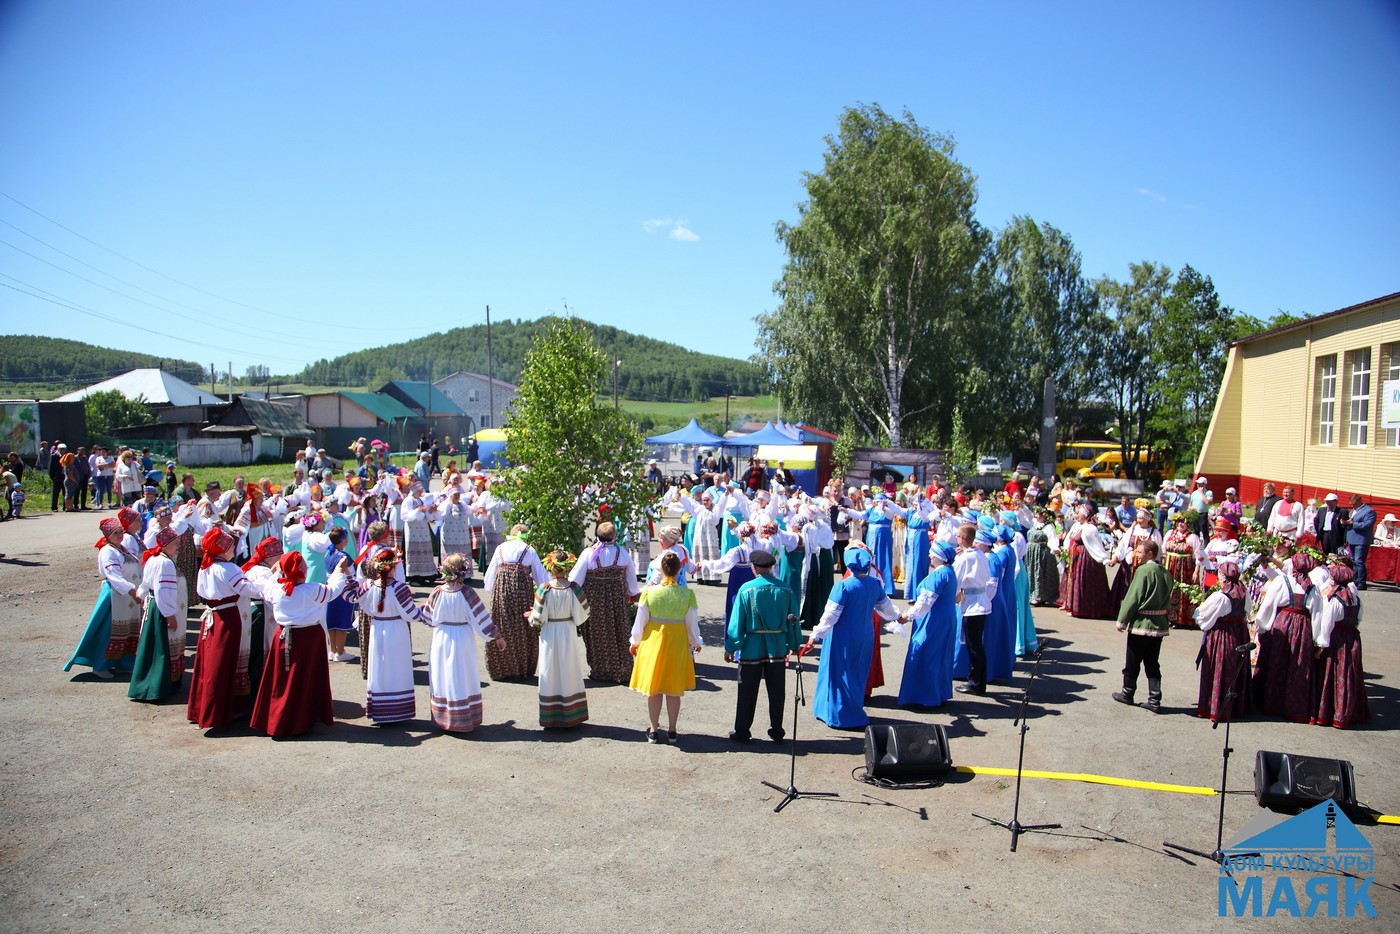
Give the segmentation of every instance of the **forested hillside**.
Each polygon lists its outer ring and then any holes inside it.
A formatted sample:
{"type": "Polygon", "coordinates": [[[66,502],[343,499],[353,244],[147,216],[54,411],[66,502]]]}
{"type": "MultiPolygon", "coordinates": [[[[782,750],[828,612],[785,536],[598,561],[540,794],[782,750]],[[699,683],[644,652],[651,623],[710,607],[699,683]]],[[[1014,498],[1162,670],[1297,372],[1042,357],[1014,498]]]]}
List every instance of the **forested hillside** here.
{"type": "MultiPolygon", "coordinates": [[[[613,328],[584,322],[610,360],[621,360],[617,373],[619,391],[625,398],[664,401],[700,401],[729,392],[738,395],[758,395],[768,390],[767,379],[760,369],[743,360],[697,353],[681,346],[613,328]]],[[[345,386],[373,386],[393,378],[434,381],[459,370],[487,373],[486,328],[481,324],[319,361],[297,374],[275,377],[273,381],[345,386]]],[[[530,321],[508,320],[492,323],[492,356],[495,377],[517,383],[525,355],[536,333],[554,319],[548,317],[530,321]]]]}
{"type": "Polygon", "coordinates": [[[0,382],[19,384],[70,384],[74,388],[91,384],[120,374],[134,368],[159,367],[185,380],[197,383],[206,378],[208,371],[195,362],[136,352],[110,349],[79,341],[27,335],[0,337],[0,382]]]}

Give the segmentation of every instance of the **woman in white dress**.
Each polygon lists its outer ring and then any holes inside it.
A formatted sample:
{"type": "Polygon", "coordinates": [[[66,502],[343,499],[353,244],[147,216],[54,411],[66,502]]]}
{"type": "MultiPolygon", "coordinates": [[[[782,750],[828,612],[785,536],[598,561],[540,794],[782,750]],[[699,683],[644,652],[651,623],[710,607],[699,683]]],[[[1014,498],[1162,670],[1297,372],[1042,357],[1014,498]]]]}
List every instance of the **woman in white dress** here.
{"type": "Polygon", "coordinates": [[[553,551],[541,560],[553,579],[537,589],[534,606],[528,616],[530,624],[539,629],[539,714],[541,726],[545,728],[565,728],[579,725],[589,718],[583,675],[584,649],[577,630],[587,618],[587,609],[579,588],[571,585],[567,576],[578,558],[563,551],[553,551]]]}
{"type": "Polygon", "coordinates": [[[360,589],[359,606],[368,615],[370,636],[368,647],[361,652],[367,657],[367,692],[366,715],[377,724],[412,720],[416,712],[416,698],[412,666],[412,645],[409,627],[412,621],[426,622],[428,616],[416,604],[406,584],[396,579],[395,571],[400,559],[391,551],[383,549],[374,557],[366,575],[368,584],[360,589]]]}
{"type": "Polygon", "coordinates": [[[434,590],[427,604],[430,626],[434,627],[429,657],[430,712],[434,723],[447,732],[469,732],[482,723],[483,709],[476,639],[478,635],[503,649],[505,644],[482,601],[466,584],[471,576],[471,566],[462,553],[451,553],[444,559],[442,567],[443,584],[434,590]]]}
{"type": "Polygon", "coordinates": [[[441,555],[445,556],[456,554],[470,555],[471,545],[470,520],[471,506],[461,500],[465,493],[459,485],[453,484],[442,490],[442,499],[439,503],[438,514],[441,520],[441,526],[439,530],[441,555]]]}
{"type": "Polygon", "coordinates": [[[437,569],[433,557],[431,523],[439,518],[439,511],[433,498],[424,492],[421,483],[415,481],[410,488],[409,494],[402,505],[402,515],[405,531],[405,576],[410,579],[429,580],[436,577],[437,569]]]}

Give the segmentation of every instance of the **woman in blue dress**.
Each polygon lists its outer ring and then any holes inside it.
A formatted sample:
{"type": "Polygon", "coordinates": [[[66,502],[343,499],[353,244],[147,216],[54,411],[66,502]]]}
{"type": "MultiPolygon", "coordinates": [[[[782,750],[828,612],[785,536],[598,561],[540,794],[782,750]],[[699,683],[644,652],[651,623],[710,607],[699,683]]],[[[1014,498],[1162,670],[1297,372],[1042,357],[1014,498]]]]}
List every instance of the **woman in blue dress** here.
{"type": "Polygon", "coordinates": [[[902,512],[890,502],[883,490],[873,493],[873,502],[867,509],[861,510],[842,508],[841,512],[849,518],[866,523],[865,542],[871,552],[873,567],[877,569],[883,582],[884,593],[888,596],[894,594],[892,518],[902,512]]]}
{"type": "Polygon", "coordinates": [[[869,676],[875,636],[871,621],[873,612],[888,621],[900,616],[878,579],[870,575],[871,555],[863,549],[851,546],[845,550],[843,557],[850,574],[833,588],[820,622],[810,635],[804,651],[810,651],[817,641],[824,641],[812,708],[815,717],[835,729],[862,729],[870,722],[864,710],[864,697],[869,676]]]}
{"type": "Polygon", "coordinates": [[[930,568],[930,549],[928,533],[930,529],[929,514],[935,507],[921,492],[908,508],[899,509],[907,524],[903,558],[904,580],[904,599],[914,601],[919,587],[930,568]]]}
{"type": "Polygon", "coordinates": [[[913,622],[897,703],[901,706],[916,705],[936,708],[952,698],[954,641],[957,627],[957,580],[951,566],[956,553],[955,547],[947,541],[932,542],[930,558],[932,569],[919,585],[914,603],[901,619],[913,622]]]}

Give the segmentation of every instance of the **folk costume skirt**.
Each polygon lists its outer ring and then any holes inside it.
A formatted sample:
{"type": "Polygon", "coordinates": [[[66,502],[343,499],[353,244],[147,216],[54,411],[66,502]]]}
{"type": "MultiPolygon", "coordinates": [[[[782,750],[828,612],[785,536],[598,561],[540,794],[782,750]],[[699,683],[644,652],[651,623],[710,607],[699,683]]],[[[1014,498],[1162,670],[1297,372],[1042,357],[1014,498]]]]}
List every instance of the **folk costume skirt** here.
{"type": "Polygon", "coordinates": [[[696,686],[694,661],[684,620],[665,620],[653,618],[647,624],[643,631],[630,681],[631,689],[646,695],[661,694],[677,697],[696,686]]]}
{"type": "Polygon", "coordinates": [[[187,707],[187,718],[202,729],[216,728],[225,724],[243,709],[246,696],[235,695],[235,685],[238,671],[240,639],[244,629],[237,598],[231,597],[211,603],[203,619],[197,645],[187,707]]]}
{"type": "Polygon", "coordinates": [[[582,668],[584,657],[583,646],[572,619],[564,620],[547,620],[540,629],[538,662],[539,696],[539,717],[541,726],[547,728],[564,728],[579,725],[589,718],[582,668]]]}
{"type": "Polygon", "coordinates": [[[527,678],[534,674],[538,666],[539,641],[536,633],[525,620],[525,616],[533,607],[535,582],[530,570],[523,562],[512,562],[499,565],[492,592],[491,613],[493,622],[507,646],[503,651],[491,643],[486,646],[486,659],[488,671],[492,680],[527,678]]]}
{"type": "Polygon", "coordinates": [[[429,655],[430,712],[433,722],[445,732],[469,732],[482,723],[483,708],[477,646],[477,631],[469,623],[453,624],[439,623],[434,629],[429,655]]]}
{"type": "Polygon", "coordinates": [[[334,722],[325,631],[318,625],[301,627],[278,627],[269,649],[250,720],[252,728],[273,737],[301,735],[308,732],[317,721],[329,726],[334,722]]]}

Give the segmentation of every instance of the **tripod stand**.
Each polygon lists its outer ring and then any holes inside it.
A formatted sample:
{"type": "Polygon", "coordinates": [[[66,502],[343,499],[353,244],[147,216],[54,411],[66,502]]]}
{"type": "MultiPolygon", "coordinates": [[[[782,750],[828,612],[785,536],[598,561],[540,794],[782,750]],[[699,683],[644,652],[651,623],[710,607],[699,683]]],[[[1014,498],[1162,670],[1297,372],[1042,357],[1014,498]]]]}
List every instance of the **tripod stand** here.
{"type": "MultiPolygon", "coordinates": [[[[1226,728],[1224,736],[1221,783],[1219,793],[1220,797],[1217,824],[1217,838],[1215,850],[1207,852],[1167,841],[1162,844],[1167,848],[1205,858],[1223,866],[1227,860],[1223,848],[1223,824],[1229,762],[1233,749],[1230,745],[1230,730],[1233,717],[1234,703],[1237,697],[1240,679],[1248,664],[1248,655],[1255,647],[1255,643],[1249,642],[1235,648],[1235,669],[1225,699],[1224,721],[1226,728]]],[[[1212,725],[1215,730],[1219,724],[1218,718],[1212,725]]],[[[1259,854],[1236,854],[1254,856],[1259,854]]]]}
{"type": "Polygon", "coordinates": [[[1018,761],[1012,819],[1009,823],[973,812],[973,816],[1009,830],[1011,834],[1010,852],[1016,853],[1019,835],[1026,832],[1058,829],[1063,826],[1058,823],[1024,825],[1019,822],[1019,801],[1021,790],[1026,732],[1029,728],[1026,718],[1026,714],[1031,688],[1039,668],[1046,645],[1043,641],[1035,651],[1035,662],[1023,692],[1019,713],[1012,725],[1019,725],[1020,729],[1018,761]]]}
{"type": "Polygon", "coordinates": [[[782,793],[784,797],[773,809],[775,813],[780,812],[791,802],[800,798],[813,797],[840,797],[837,792],[823,792],[799,791],[795,785],[795,773],[798,708],[805,705],[806,699],[802,676],[803,670],[801,658],[806,652],[805,648],[799,650],[793,664],[796,674],[793,704],[793,716],[790,752],[790,774],[789,783],[786,788],[765,780],[760,783],[782,793]]]}

